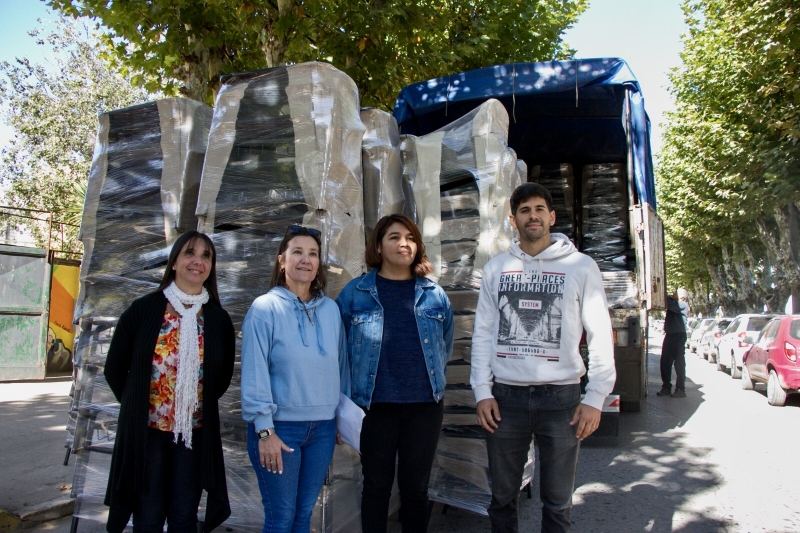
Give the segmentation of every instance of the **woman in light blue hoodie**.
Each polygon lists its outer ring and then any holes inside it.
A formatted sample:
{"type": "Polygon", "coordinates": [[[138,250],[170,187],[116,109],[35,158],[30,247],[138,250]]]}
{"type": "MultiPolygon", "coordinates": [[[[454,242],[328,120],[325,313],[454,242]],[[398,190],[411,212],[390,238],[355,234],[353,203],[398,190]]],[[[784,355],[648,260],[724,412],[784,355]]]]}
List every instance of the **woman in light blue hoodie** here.
{"type": "Polygon", "coordinates": [[[320,264],[320,232],[312,228],[291,225],[280,245],[270,284],[270,291],[254,301],[243,322],[241,389],[243,418],[248,422],[248,452],[257,476],[265,513],[263,533],[282,532],[309,532],[311,514],[331,460],[336,440],[335,410],[341,392],[349,395],[349,373],[345,337],[338,308],[334,301],[324,296],[325,276],[320,264]]]}

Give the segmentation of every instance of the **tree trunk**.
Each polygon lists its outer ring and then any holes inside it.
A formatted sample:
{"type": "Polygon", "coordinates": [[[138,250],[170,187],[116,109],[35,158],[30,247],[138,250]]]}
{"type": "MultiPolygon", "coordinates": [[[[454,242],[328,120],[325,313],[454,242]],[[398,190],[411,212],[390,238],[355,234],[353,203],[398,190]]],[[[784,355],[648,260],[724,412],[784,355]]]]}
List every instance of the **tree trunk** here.
{"type": "Polygon", "coordinates": [[[726,312],[731,307],[732,301],[729,296],[729,292],[725,281],[719,271],[718,267],[711,263],[710,259],[706,259],[706,265],[709,273],[716,297],[717,303],[723,307],[726,312]]]}
{"type": "MultiPolygon", "coordinates": [[[[790,202],[787,207],[788,225],[787,238],[791,257],[794,263],[794,268],[793,272],[797,273],[800,272],[800,242],[800,227],[797,226],[800,222],[800,215],[796,204],[790,202]]],[[[792,299],[792,305],[787,311],[793,314],[800,314],[800,281],[794,280],[790,288],[792,299]]]]}
{"type": "Polygon", "coordinates": [[[285,64],[285,53],[289,42],[294,33],[294,24],[291,25],[291,29],[285,31],[276,29],[278,21],[283,18],[293,16],[295,8],[295,0],[277,0],[278,11],[276,15],[271,9],[266,15],[266,22],[261,32],[261,48],[264,53],[267,67],[271,68],[285,64]]]}

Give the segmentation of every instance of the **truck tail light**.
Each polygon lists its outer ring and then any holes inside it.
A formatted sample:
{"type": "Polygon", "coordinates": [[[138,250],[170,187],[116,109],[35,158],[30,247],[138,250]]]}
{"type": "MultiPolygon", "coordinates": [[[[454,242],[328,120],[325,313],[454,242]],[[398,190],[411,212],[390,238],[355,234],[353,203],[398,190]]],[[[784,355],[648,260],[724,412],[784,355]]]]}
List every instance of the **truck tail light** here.
{"type": "Polygon", "coordinates": [[[791,362],[796,362],[797,358],[797,348],[792,344],[786,341],[784,347],[786,356],[791,362]]]}

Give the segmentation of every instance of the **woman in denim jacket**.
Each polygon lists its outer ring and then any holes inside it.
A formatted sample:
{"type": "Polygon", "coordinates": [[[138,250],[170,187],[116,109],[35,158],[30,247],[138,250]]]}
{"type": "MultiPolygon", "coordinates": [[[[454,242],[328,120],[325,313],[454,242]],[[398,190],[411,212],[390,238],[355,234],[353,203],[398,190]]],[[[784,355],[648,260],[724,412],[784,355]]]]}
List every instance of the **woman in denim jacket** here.
{"type": "Polygon", "coordinates": [[[371,234],[366,251],[366,264],[373,269],[367,274],[348,283],[337,299],[347,336],[353,401],[366,411],[360,441],[364,482],[361,508],[363,533],[386,532],[389,501],[397,460],[402,512],[400,518],[404,532],[423,532],[427,530],[428,510],[428,482],[442,424],[446,364],[453,348],[453,314],[450,303],[442,288],[423,276],[431,272],[419,230],[410,218],[400,214],[382,217],[371,234]]]}

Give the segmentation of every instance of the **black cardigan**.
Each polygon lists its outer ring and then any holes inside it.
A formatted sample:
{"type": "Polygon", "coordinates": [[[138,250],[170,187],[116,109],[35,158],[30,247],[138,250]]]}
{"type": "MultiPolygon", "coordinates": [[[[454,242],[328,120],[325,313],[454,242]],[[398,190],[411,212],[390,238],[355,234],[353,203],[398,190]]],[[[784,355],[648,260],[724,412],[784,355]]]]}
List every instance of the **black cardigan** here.
{"type": "MultiPolygon", "coordinates": [[[[137,492],[148,490],[146,479],[147,458],[147,430],[149,422],[149,392],[154,351],[168,301],[161,291],[135,300],[119,318],[108,352],[104,370],[105,378],[121,406],[105,501],[110,508],[107,529],[108,533],[121,533],[129,520],[137,492]]],[[[219,305],[209,302],[203,306],[204,320],[203,402],[202,461],[201,482],[208,495],[204,531],[209,532],[226,520],[231,513],[228,497],[220,432],[218,401],[228,388],[232,377],[235,354],[235,333],[229,314],[219,305]]]]}

